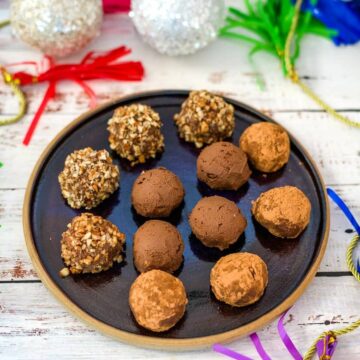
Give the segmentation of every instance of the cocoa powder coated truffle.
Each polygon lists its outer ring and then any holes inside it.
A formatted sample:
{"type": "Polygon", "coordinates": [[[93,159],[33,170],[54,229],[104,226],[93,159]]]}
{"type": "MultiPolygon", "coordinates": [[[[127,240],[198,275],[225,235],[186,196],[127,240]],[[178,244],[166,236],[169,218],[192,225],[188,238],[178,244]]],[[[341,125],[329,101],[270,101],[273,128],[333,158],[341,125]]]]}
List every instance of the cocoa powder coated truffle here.
{"type": "Polygon", "coordinates": [[[252,212],[256,220],[272,234],[278,237],[285,238],[297,238],[310,222],[311,203],[305,194],[297,188],[292,186],[285,186],[283,187],[274,188],[263,193],[259,196],[257,200],[252,202],[252,212]]]}
{"type": "Polygon", "coordinates": [[[240,138],[240,147],[247,155],[250,161],[257,170],[268,173],[277,171],[281,168],[288,162],[290,154],[290,143],[289,136],[283,128],[275,124],[267,122],[261,122],[252,125],[244,131],[240,138]]]}
{"type": "Polygon", "coordinates": [[[181,265],[183,258],[184,245],[180,234],[176,227],[167,222],[159,220],[149,220],[139,227],[134,236],[134,241],[133,245],[134,253],[134,263],[139,272],[143,272],[155,269],[162,270],[171,273],[177,270],[181,265]]]}
{"type": "Polygon", "coordinates": [[[228,142],[218,142],[204,148],[201,152],[197,160],[197,175],[199,179],[207,184],[211,189],[230,190],[236,190],[238,189],[247,182],[251,174],[245,153],[238,147],[228,142]]]}
{"type": "Polygon", "coordinates": [[[254,254],[245,252],[231,254],[220,258],[211,271],[210,280],[211,288],[216,298],[221,301],[233,306],[240,307],[246,306],[254,303],[261,298],[268,283],[268,274],[267,267],[263,260],[258,256],[254,254]]]}
{"type": "Polygon", "coordinates": [[[64,170],[59,174],[58,178],[60,185],[62,194],[72,208],[78,209],[82,207],[89,209],[96,207],[101,202],[112,194],[119,186],[119,180],[120,172],[118,167],[114,165],[111,158],[106,150],[96,151],[88,147],[83,149],[75,151],[66,157],[64,170]]]}
{"type": "Polygon", "coordinates": [[[138,324],[145,328],[155,332],[160,332],[168,330],[176,324],[184,315],[188,301],[183,283],[177,278],[161,270],[152,270],[142,274],[135,280],[130,289],[129,298],[129,302],[131,310],[138,324]]]}
{"type": "Polygon", "coordinates": [[[231,136],[234,130],[235,125],[234,114],[234,109],[232,105],[225,102],[224,99],[207,91],[203,90],[201,91],[191,91],[186,101],[182,104],[180,113],[175,115],[174,120],[179,132],[179,136],[188,142],[193,142],[199,148],[206,144],[210,144],[231,136]]]}
{"type": "Polygon", "coordinates": [[[74,218],[68,225],[67,230],[62,234],[61,245],[61,255],[67,268],[62,269],[60,273],[63,276],[68,276],[70,271],[72,274],[87,273],[97,273],[108,269],[112,267],[113,263],[122,261],[122,252],[125,241],[125,236],[115,225],[99,216],[88,213],[84,213],[74,218]]]}
{"type": "Polygon", "coordinates": [[[184,197],[184,188],[179,178],[172,172],[164,168],[158,168],[142,172],[135,181],[133,186],[131,195],[132,203],[137,213],[143,216],[152,218],[169,216],[172,211],[180,205],[184,197]]]}
{"type": "Polygon", "coordinates": [[[191,228],[196,237],[206,246],[219,248],[221,250],[228,248],[231,244],[235,243],[246,228],[247,222],[240,210],[235,203],[225,198],[218,196],[204,197],[196,204],[190,215],[189,220],[191,228]]]}
{"type": "Polygon", "coordinates": [[[132,166],[138,163],[144,163],[147,159],[155,157],[157,153],[162,151],[164,147],[164,138],[161,132],[162,123],[158,114],[150,106],[139,104],[131,104],[133,105],[119,107],[114,112],[113,116],[108,122],[108,126],[110,147],[118,153],[120,157],[124,158],[130,161],[132,166]]]}

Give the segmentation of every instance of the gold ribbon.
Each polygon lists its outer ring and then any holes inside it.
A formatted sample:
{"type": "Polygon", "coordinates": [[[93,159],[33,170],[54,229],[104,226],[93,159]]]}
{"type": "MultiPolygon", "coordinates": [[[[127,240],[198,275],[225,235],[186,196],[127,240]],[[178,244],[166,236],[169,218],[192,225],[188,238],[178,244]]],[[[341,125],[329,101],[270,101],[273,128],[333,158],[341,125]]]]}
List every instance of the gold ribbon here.
{"type": "Polygon", "coordinates": [[[291,61],[291,45],[296,32],[297,27],[302,4],[302,0],[297,0],[295,6],[295,13],[293,18],[290,30],[287,37],[285,45],[284,57],[286,69],[288,73],[291,80],[302,88],[302,90],[329,114],[338,120],[350,126],[360,128],[360,123],[350,119],[347,117],[340,114],[334,109],[320,98],[305,84],[300,80],[296,70],[294,66],[291,61]]]}
{"type": "Polygon", "coordinates": [[[7,125],[18,122],[24,115],[26,111],[27,104],[25,95],[10,73],[4,68],[0,66],[0,70],[2,74],[5,85],[6,83],[11,88],[13,93],[18,99],[19,104],[19,108],[18,113],[14,116],[9,118],[3,119],[0,120],[0,126],[7,125]]]}

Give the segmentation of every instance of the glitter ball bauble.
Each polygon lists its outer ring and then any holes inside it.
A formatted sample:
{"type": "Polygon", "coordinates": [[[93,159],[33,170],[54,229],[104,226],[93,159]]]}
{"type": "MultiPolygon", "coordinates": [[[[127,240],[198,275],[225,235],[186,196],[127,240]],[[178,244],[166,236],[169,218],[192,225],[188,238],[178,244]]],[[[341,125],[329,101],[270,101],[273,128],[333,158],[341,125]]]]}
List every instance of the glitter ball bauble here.
{"type": "Polygon", "coordinates": [[[132,10],[130,14],[137,30],[146,42],[160,52],[169,55],[184,55],[193,53],[207,45],[216,38],[219,27],[222,25],[225,5],[223,0],[159,0],[155,1],[147,0],[132,0],[132,10]]]}
{"type": "Polygon", "coordinates": [[[16,35],[27,44],[40,50],[47,55],[60,56],[58,57],[66,56],[79,50],[87,44],[99,33],[103,17],[102,0],[11,0],[10,7],[10,18],[12,27],[16,35]]]}

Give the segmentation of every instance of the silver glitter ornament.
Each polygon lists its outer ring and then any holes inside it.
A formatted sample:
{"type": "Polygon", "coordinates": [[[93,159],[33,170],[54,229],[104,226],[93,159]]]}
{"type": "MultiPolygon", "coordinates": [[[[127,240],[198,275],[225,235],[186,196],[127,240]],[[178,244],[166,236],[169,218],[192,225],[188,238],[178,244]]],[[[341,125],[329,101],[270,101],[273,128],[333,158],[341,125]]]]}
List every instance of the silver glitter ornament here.
{"type": "Polygon", "coordinates": [[[48,55],[59,56],[66,56],[81,49],[87,44],[99,33],[102,22],[103,15],[102,0],[11,0],[10,7],[10,19],[13,30],[20,39],[48,55]]]}
{"type": "Polygon", "coordinates": [[[224,0],[132,0],[132,10],[130,14],[137,30],[146,42],[161,53],[173,56],[191,54],[208,45],[211,41],[215,39],[219,28],[222,24],[224,17],[224,0]]]}

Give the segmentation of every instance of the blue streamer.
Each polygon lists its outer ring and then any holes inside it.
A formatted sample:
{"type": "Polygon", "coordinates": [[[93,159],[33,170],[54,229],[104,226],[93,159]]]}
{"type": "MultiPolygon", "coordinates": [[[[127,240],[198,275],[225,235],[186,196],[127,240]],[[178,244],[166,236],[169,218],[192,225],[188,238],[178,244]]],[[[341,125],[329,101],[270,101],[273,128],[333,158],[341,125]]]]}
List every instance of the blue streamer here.
{"type": "Polygon", "coordinates": [[[353,215],[348,207],[345,203],[333,189],[329,188],[327,188],[327,193],[330,198],[336,203],[343,212],[347,218],[353,226],[360,237],[360,226],[353,215]]]}
{"type": "MultiPolygon", "coordinates": [[[[329,188],[327,188],[327,193],[330,198],[336,203],[343,212],[347,218],[353,226],[360,237],[360,226],[353,215],[348,207],[345,203],[333,189],[329,188]]],[[[357,261],[357,272],[360,273],[360,261],[358,258],[357,261]]]]}
{"type": "Polygon", "coordinates": [[[316,1],[308,0],[304,2],[303,9],[311,12],[315,18],[316,18],[329,28],[334,29],[338,31],[338,35],[332,38],[336,45],[350,45],[360,41],[360,0],[320,0],[316,1]]]}

